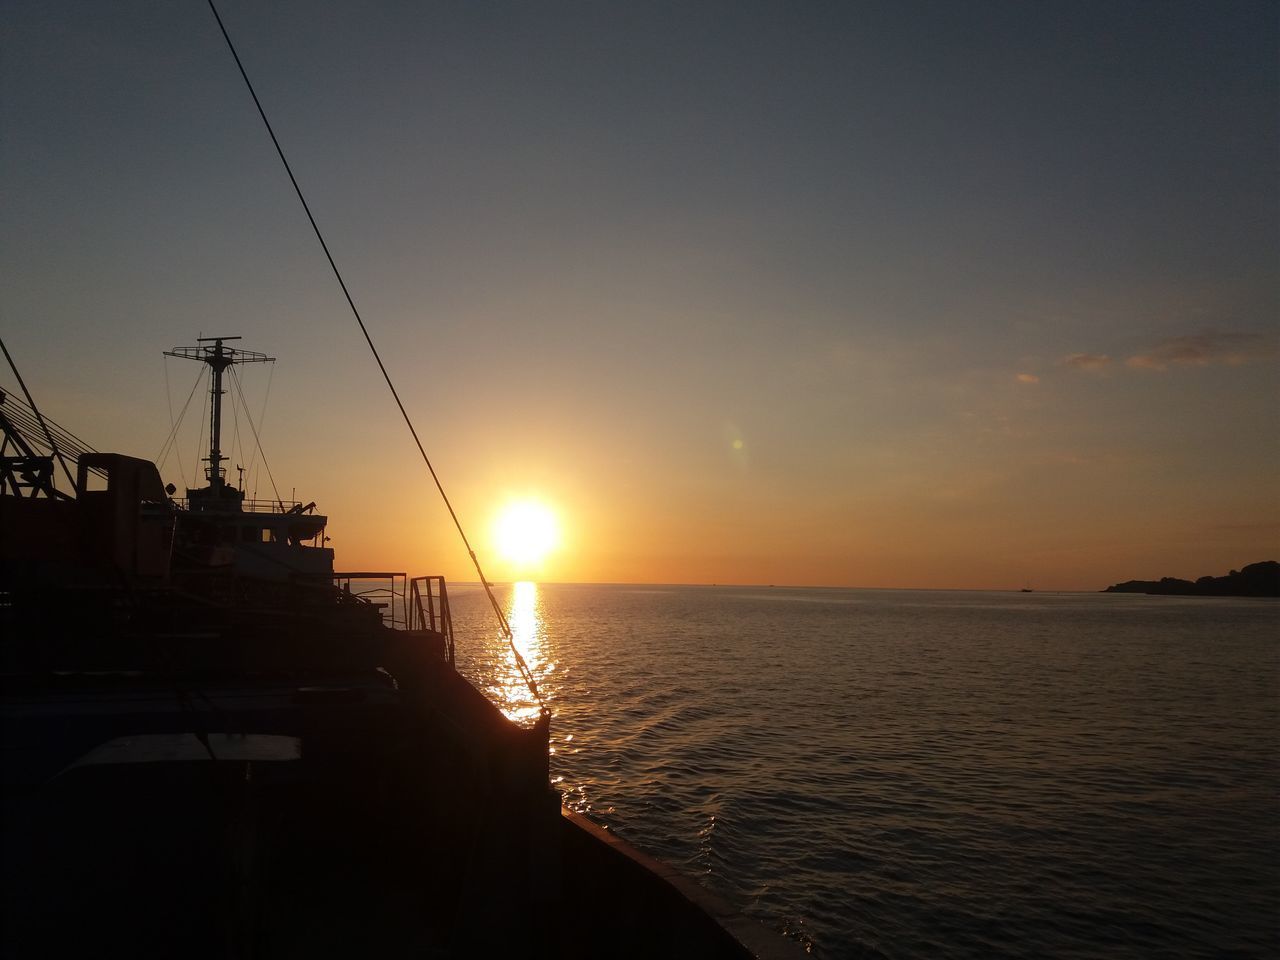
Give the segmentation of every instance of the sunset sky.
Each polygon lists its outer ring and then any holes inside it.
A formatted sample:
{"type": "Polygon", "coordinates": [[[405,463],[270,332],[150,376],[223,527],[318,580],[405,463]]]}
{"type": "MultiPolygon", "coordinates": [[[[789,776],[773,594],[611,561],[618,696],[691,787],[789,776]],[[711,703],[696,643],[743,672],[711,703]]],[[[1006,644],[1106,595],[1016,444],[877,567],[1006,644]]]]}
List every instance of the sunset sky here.
{"type": "MultiPolygon", "coordinates": [[[[1095,589],[1120,579],[1212,574],[1280,555],[1280,91],[1276,3],[1213,3],[401,3],[220,0],[220,11],[425,445],[493,579],[1095,589]],[[516,569],[492,551],[488,525],[505,503],[531,497],[559,514],[560,546],[538,569],[516,569]]],[[[281,494],[320,502],[342,568],[389,568],[475,579],[204,2],[7,1],[0,10],[1,332],[43,411],[99,449],[156,458],[171,426],[199,371],[161,352],[218,333],[277,357],[261,436],[281,494]]],[[[198,408],[163,476],[182,487],[197,464],[198,408]]],[[[267,371],[246,368],[243,381],[256,417],[267,389],[267,371]]]]}

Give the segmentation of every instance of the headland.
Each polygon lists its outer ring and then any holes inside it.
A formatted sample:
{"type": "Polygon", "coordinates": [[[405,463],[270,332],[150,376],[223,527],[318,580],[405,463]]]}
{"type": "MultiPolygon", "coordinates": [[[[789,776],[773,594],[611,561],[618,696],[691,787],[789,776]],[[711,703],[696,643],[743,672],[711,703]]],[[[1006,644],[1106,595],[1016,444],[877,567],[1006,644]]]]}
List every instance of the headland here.
{"type": "Polygon", "coordinates": [[[1250,564],[1239,570],[1231,570],[1225,577],[1204,576],[1194,581],[1168,577],[1155,581],[1132,580],[1108,586],[1103,592],[1193,596],[1280,597],[1280,562],[1272,560],[1250,564]]]}

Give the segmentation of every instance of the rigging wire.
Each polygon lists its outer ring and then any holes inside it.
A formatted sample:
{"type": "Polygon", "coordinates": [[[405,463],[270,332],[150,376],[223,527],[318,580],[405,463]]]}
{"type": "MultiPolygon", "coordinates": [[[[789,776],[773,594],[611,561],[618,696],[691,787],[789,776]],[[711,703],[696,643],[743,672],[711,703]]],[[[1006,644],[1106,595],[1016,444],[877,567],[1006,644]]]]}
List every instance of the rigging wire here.
{"type": "Polygon", "coordinates": [[[277,503],[283,508],[283,503],[267,460],[265,453],[262,449],[259,435],[250,415],[239,380],[238,375],[233,366],[228,368],[231,374],[231,380],[234,387],[235,395],[243,406],[258,450],[261,454],[264,466],[267,471],[277,503]]]}
{"type": "Polygon", "coordinates": [[[26,398],[28,404],[36,417],[53,454],[57,459],[66,475],[72,491],[76,490],[76,484],[48,426],[35,403],[2,338],[0,338],[0,349],[3,353],[26,398]]]}
{"type": "MultiPolygon", "coordinates": [[[[243,448],[240,442],[241,436],[238,409],[237,405],[232,403],[233,427],[233,434],[229,449],[233,456],[238,446],[240,450],[240,455],[239,460],[243,462],[243,448]]],[[[233,457],[229,458],[229,462],[236,464],[237,458],[233,457]]]]}
{"type": "MultiPolygon", "coordinates": [[[[94,448],[47,417],[37,417],[37,411],[27,405],[14,393],[7,388],[0,388],[5,393],[4,408],[5,417],[10,423],[34,449],[49,449],[51,456],[54,448],[50,447],[46,432],[56,441],[58,451],[77,464],[83,455],[97,452],[94,448]]],[[[96,474],[103,475],[99,468],[90,468],[96,474]]]]}
{"type": "MultiPolygon", "coordinates": [[[[275,365],[271,362],[268,366],[268,379],[261,410],[257,423],[260,430],[264,426],[266,410],[273,381],[275,365]]],[[[255,444],[246,472],[252,480],[253,476],[253,470],[261,446],[255,444]]],[[[256,491],[256,481],[253,489],[256,491]]]]}
{"type": "Polygon", "coordinates": [[[175,423],[173,413],[171,394],[171,389],[168,365],[168,355],[162,353],[161,358],[166,387],[166,397],[167,407],[170,419],[172,433],[175,423]]]}
{"type": "MultiPolygon", "coordinates": [[[[195,464],[193,468],[193,481],[199,483],[199,466],[201,449],[197,448],[195,464]]],[[[205,413],[208,409],[207,405],[202,404],[202,414],[199,429],[197,436],[202,437],[204,433],[205,413]]],[[[202,370],[200,375],[202,379],[213,376],[208,368],[202,370]]]]}
{"type": "MultiPolygon", "coordinates": [[[[183,422],[191,401],[197,389],[204,378],[206,371],[201,369],[197,374],[193,385],[176,421],[172,425],[171,432],[155,459],[158,469],[162,470],[167,459],[176,448],[176,441],[178,432],[183,422]]],[[[180,455],[177,459],[181,479],[186,486],[185,473],[180,455]]],[[[193,477],[193,484],[197,478],[193,477]]]]}
{"type": "Polygon", "coordinates": [[[341,274],[244,67],[213,0],[207,1],[287,174],[354,317],[410,432],[431,477],[446,507],[483,586],[504,637],[508,643],[523,677],[538,703],[544,717],[550,714],[524,658],[516,646],[511,628],[471,546],[459,519],[425,451],[424,447],[341,274]]]}
{"type": "MultiPolygon", "coordinates": [[[[176,432],[177,426],[173,413],[168,358],[167,354],[162,354],[161,358],[166,388],[166,401],[171,425],[170,438],[176,432]]],[[[181,478],[186,488],[185,474],[182,468],[180,457],[178,461],[181,478]]],[[[163,464],[157,456],[156,461],[158,470],[163,470],[163,464]]],[[[164,444],[168,446],[168,438],[164,444]]],[[[164,445],[160,451],[164,452],[164,445]]]]}

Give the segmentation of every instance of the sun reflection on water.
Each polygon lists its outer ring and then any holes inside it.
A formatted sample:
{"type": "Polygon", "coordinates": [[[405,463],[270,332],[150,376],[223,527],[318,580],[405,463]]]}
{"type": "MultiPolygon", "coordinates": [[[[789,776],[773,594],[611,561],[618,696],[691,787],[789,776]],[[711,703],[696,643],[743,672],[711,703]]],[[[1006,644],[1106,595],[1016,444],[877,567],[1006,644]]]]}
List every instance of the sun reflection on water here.
{"type": "MultiPolygon", "coordinates": [[[[513,584],[506,614],[515,645],[542,691],[544,698],[551,699],[543,679],[554,669],[554,664],[549,660],[545,646],[542,604],[537,583],[529,581],[521,581],[513,584]]],[[[523,724],[530,724],[538,719],[540,706],[525,682],[515,658],[510,649],[505,649],[501,685],[500,686],[501,708],[509,718],[523,724]]]]}

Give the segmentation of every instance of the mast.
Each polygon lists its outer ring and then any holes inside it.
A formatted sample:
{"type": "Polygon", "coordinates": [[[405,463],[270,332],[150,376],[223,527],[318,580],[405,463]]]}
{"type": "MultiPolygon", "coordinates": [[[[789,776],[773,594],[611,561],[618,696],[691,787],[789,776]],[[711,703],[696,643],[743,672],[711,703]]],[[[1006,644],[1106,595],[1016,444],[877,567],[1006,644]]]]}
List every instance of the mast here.
{"type": "Polygon", "coordinates": [[[210,441],[206,475],[209,482],[208,495],[216,501],[221,499],[225,485],[224,471],[220,466],[223,461],[229,459],[221,454],[221,401],[225,391],[222,386],[223,373],[228,368],[236,364],[259,362],[274,362],[274,358],[261,353],[224,346],[225,341],[240,340],[241,336],[197,337],[197,342],[203,345],[195,347],[176,347],[170,351],[165,351],[165,355],[204,362],[210,367],[212,374],[210,393],[210,441]]]}
{"type": "Polygon", "coordinates": [[[223,347],[224,339],[239,339],[237,338],[212,338],[214,342],[212,354],[206,357],[205,361],[212,368],[210,447],[207,476],[213,496],[220,494],[224,481],[220,465],[222,458],[220,448],[221,414],[222,380],[222,373],[230,363],[228,356],[223,347]]]}

